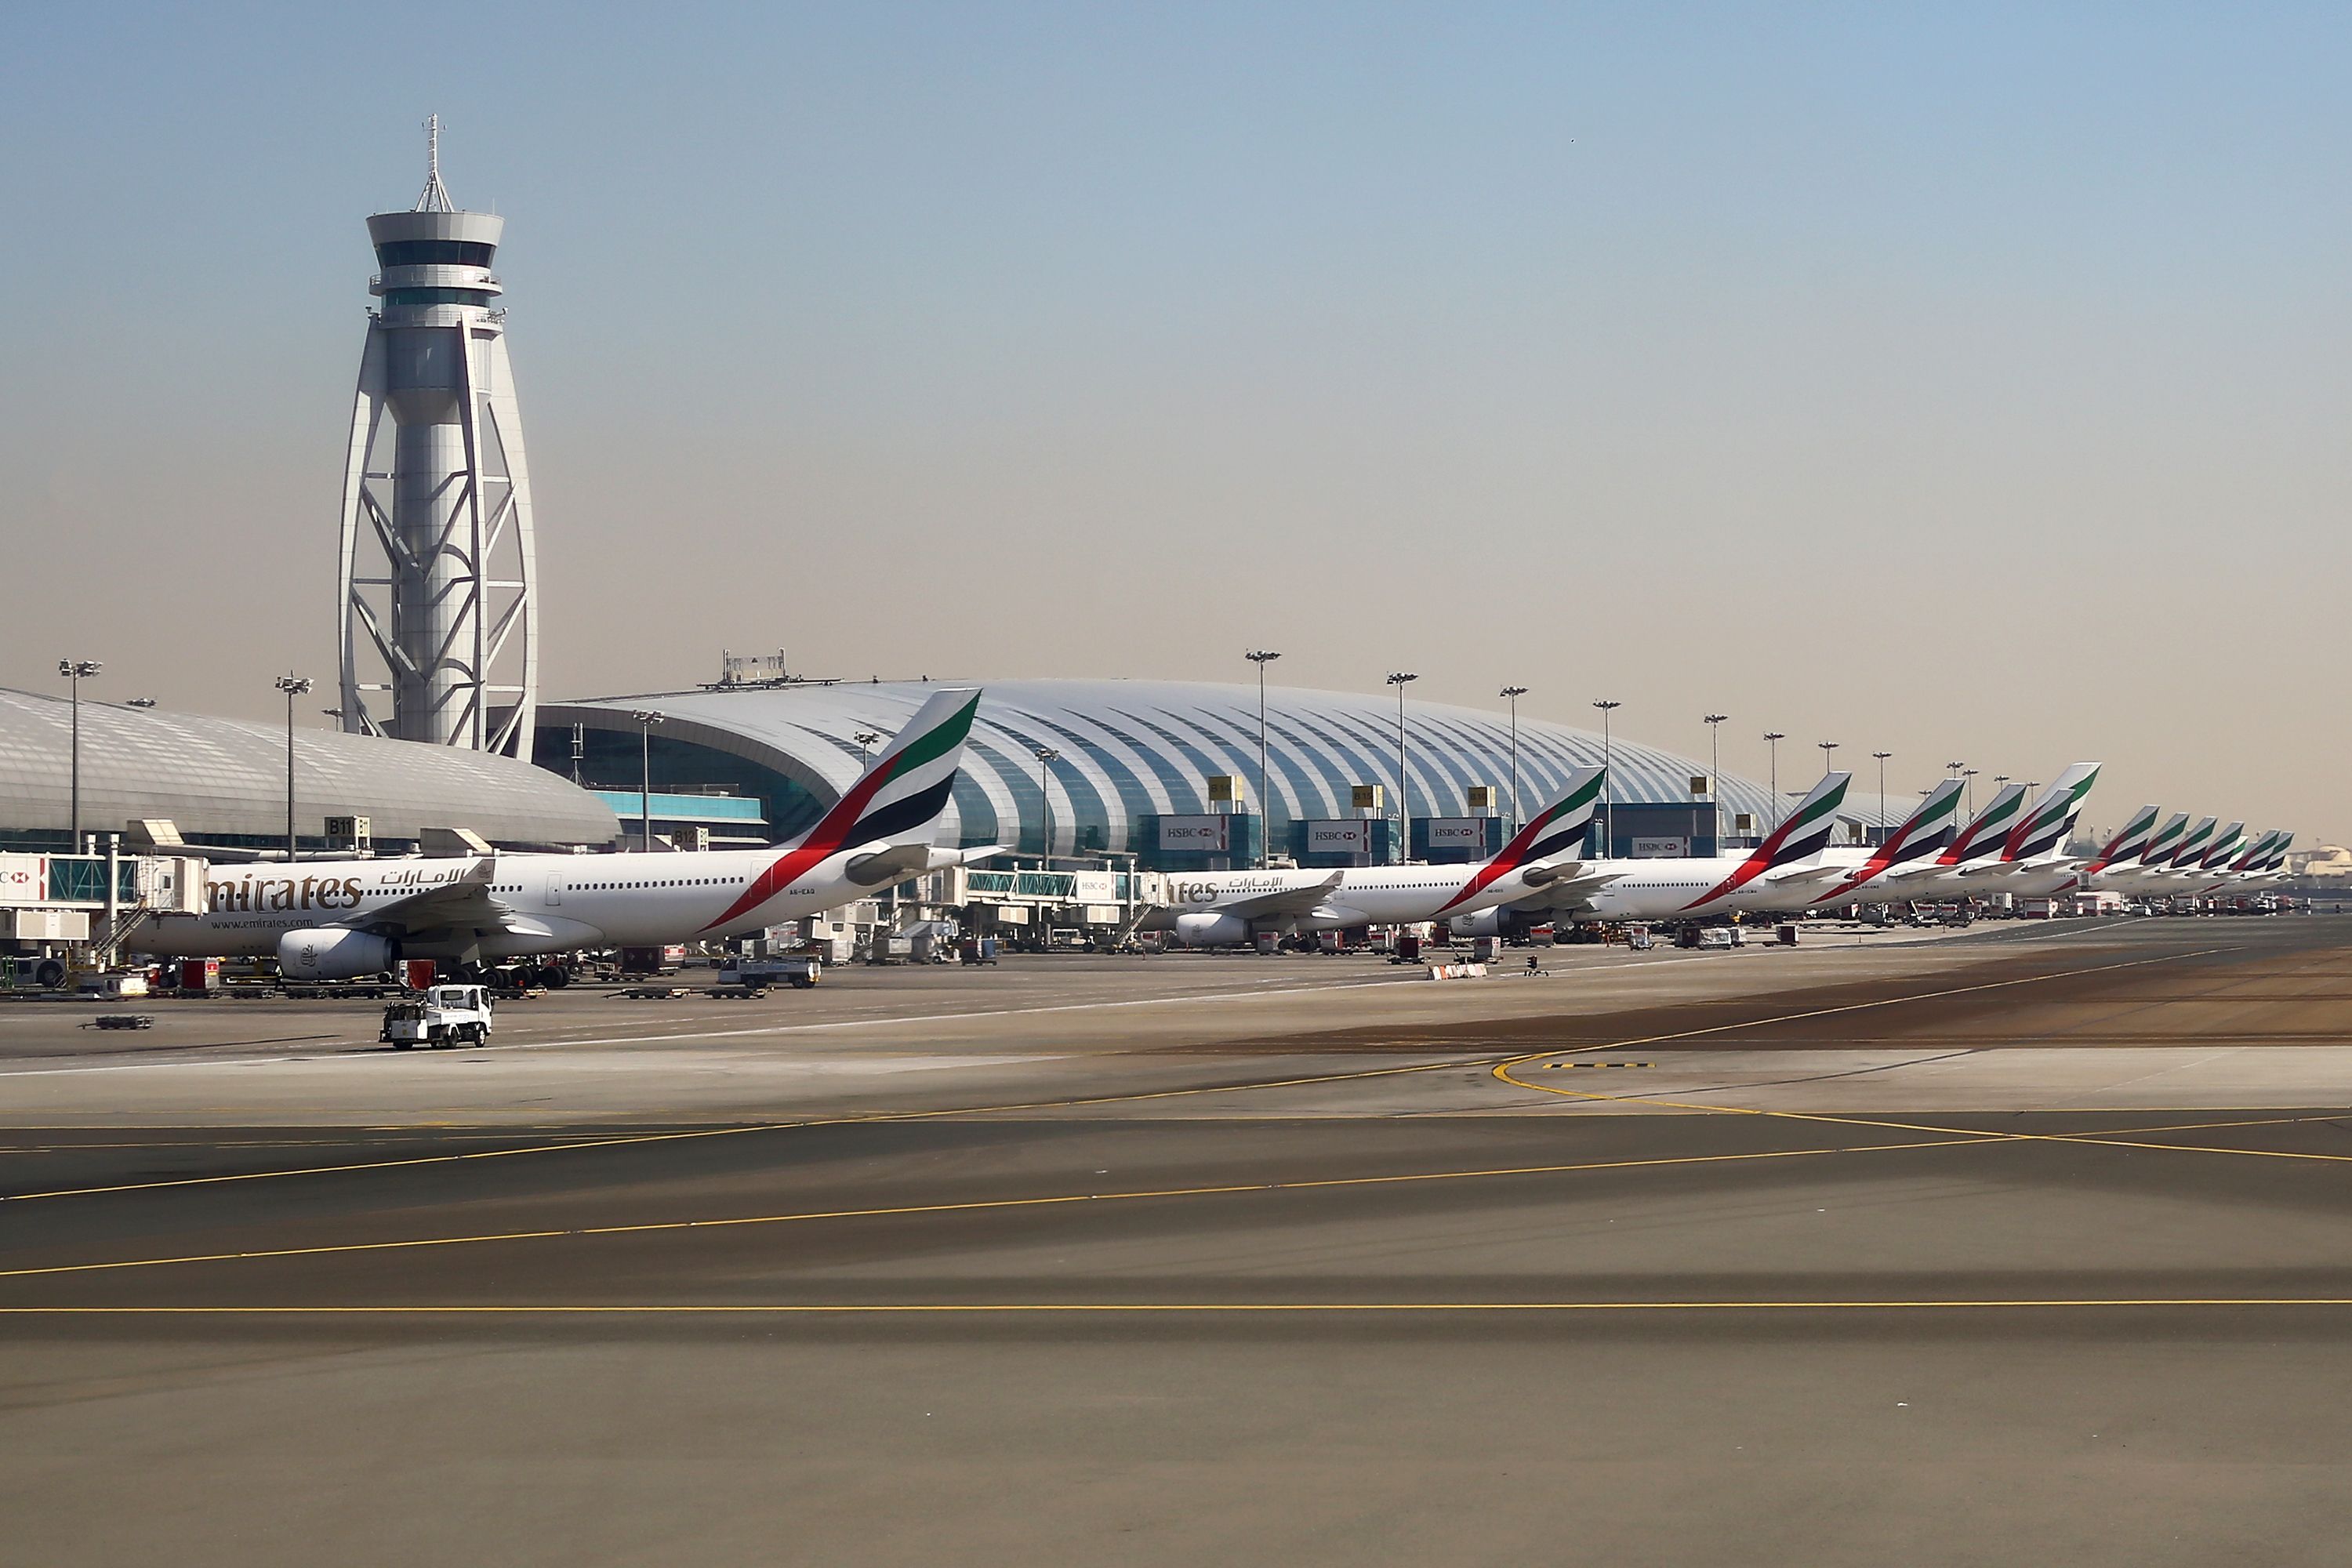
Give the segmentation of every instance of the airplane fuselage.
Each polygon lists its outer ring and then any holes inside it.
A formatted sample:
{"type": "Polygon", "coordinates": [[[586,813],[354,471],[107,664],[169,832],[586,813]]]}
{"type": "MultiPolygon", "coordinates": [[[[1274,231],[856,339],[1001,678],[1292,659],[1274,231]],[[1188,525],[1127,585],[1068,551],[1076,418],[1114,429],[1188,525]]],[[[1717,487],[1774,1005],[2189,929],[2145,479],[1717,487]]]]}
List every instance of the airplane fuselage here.
{"type": "Polygon", "coordinates": [[[160,916],[136,932],[131,945],[163,956],[268,956],[289,931],[333,925],[366,926],[371,911],[463,880],[488,859],[495,863],[495,879],[487,890],[520,929],[400,941],[406,956],[503,958],[600,947],[651,945],[727,937],[822,912],[871,892],[847,879],[843,868],[854,851],[837,851],[748,908],[742,900],[783,852],[770,849],[590,855],[517,854],[417,859],[362,859],[213,867],[207,877],[205,913],[160,916]]]}
{"type": "MultiPolygon", "coordinates": [[[[1240,915],[1253,930],[1297,933],[1350,929],[1367,925],[1412,924],[1475,912],[1528,892],[1525,868],[1495,879],[1466,899],[1462,896],[1482,867],[1478,864],[1348,868],[1311,910],[1240,915]]],[[[1167,875],[1163,906],[1144,920],[1140,929],[1186,931],[1183,917],[1220,915],[1283,894],[1304,894],[1331,882],[1333,871],[1311,869],[1173,873],[1167,875]]]]}

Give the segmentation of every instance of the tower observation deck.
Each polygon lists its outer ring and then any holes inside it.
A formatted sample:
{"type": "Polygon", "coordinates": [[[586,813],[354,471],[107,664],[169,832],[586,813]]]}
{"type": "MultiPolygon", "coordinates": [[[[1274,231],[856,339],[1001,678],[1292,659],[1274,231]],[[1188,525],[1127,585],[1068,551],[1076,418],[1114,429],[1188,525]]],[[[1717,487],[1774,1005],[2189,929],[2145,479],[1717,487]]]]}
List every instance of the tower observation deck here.
{"type": "Polygon", "coordinates": [[[529,752],[537,686],[535,566],[530,485],[494,261],[504,218],[456,209],[440,180],[437,117],[428,123],[428,180],[413,210],[377,214],[366,220],[378,267],[352,419],[341,520],[340,640],[342,727],[350,731],[520,755],[529,752]]]}

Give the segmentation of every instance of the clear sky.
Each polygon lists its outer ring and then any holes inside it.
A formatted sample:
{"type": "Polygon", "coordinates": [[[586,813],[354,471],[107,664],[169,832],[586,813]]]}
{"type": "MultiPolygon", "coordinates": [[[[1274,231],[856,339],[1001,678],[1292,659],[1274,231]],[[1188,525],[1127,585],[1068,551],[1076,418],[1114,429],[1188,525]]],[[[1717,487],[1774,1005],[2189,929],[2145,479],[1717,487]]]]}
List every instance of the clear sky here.
{"type": "Polygon", "coordinates": [[[2326,7],[1185,5],[52,7],[15,12],[0,68],[0,290],[7,601],[0,683],[43,688],[58,656],[105,658],[102,690],[201,710],[269,713],[276,671],[332,672],[335,510],[371,264],[362,218],[415,199],[425,114],[438,110],[455,198],[509,216],[500,263],[541,527],[549,697],[711,679],[721,649],[784,647],[810,674],[1249,676],[1244,648],[1274,646],[1296,683],[1375,690],[1390,668],[1420,670],[1417,696],[1488,704],[1506,681],[1532,688],[1525,711],[1580,723],[1608,696],[1625,733],[1705,754],[1704,711],[1727,711],[1725,767],[1762,775],[1762,730],[1895,753],[1889,783],[1916,788],[1951,757],[2027,778],[2105,758],[2091,820],[2114,823],[2144,800],[2346,838],[2347,300],[2352,11],[2326,7]]]}

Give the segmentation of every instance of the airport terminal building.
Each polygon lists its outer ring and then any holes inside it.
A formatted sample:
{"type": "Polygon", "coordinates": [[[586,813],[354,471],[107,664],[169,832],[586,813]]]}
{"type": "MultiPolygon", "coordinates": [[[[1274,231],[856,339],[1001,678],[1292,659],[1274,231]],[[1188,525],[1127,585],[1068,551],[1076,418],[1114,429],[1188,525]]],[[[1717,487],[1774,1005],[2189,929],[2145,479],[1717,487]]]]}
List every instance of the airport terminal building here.
{"type": "MultiPolygon", "coordinates": [[[[514,847],[611,844],[617,831],[613,811],[594,795],[516,759],[454,747],[423,744],[299,727],[292,731],[297,837],[306,852],[340,846],[325,833],[329,817],[366,818],[375,846],[396,852],[414,846],[425,827],[467,827],[492,844],[514,847]]],[[[283,847],[286,827],[289,733],[282,725],[118,705],[85,699],[79,705],[79,823],[85,834],[123,833],[131,822],[171,821],[192,847],[283,847]]],[[[0,847],[47,851],[67,848],[74,785],[74,712],[63,697],[0,688],[0,847]]]]}
{"type": "MultiPolygon", "coordinates": [[[[1254,864],[1259,842],[1307,866],[1391,859],[1397,843],[1398,708],[1377,696],[1275,687],[1266,691],[1265,733],[1269,808],[1259,821],[1259,698],[1255,685],[1124,679],[852,683],[776,680],[541,704],[535,760],[597,791],[631,834],[640,815],[640,779],[649,770],[656,837],[685,834],[713,844],[776,842],[804,830],[862,771],[866,760],[941,684],[981,686],[984,693],[942,840],[1062,855],[1133,854],[1146,869],[1254,864]],[[1365,785],[1381,789],[1380,806],[1357,805],[1365,785]]],[[[1473,859],[1496,843],[1513,812],[1514,731],[1505,714],[1437,703],[1408,702],[1405,716],[1407,846],[1412,858],[1473,859]]],[[[1620,738],[1609,743],[1617,853],[1707,854],[1770,819],[1770,792],[1741,778],[1720,780],[1719,803],[1706,796],[1706,763],[1620,738]]],[[[1557,795],[1572,768],[1603,761],[1601,735],[1523,717],[1516,727],[1516,779],[1522,817],[1557,795]]]]}

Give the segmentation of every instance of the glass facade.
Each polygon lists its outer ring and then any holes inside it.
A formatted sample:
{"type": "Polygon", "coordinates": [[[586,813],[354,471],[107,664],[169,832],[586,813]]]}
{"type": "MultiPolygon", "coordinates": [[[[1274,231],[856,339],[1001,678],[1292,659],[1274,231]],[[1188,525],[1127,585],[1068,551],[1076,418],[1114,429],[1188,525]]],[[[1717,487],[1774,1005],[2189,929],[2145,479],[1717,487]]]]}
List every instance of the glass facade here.
{"type": "MultiPolygon", "coordinates": [[[[1210,814],[1209,777],[1237,780],[1236,814],[1259,815],[1258,707],[1255,686],[1107,679],[945,682],[982,688],[982,701],[942,838],[970,846],[1004,844],[1031,856],[1044,851],[1049,817],[1054,854],[1104,850],[1157,858],[1160,818],[1210,814]]],[[[893,735],[940,682],[871,682],[705,689],[541,705],[541,765],[568,769],[570,723],[588,726],[593,784],[635,790],[638,769],[635,709],[662,712],[668,721],[654,732],[655,788],[677,790],[729,782],[761,797],[779,840],[800,834],[862,771],[859,732],[893,735]]],[[[1293,842],[1297,824],[1352,816],[1351,787],[1381,784],[1393,819],[1399,767],[1395,700],[1377,695],[1272,688],[1267,691],[1265,838],[1279,851],[1293,842]]],[[[1471,786],[1492,785],[1499,814],[1511,816],[1511,728],[1505,713],[1413,701],[1406,718],[1406,811],[1412,818],[1465,816],[1471,786]]],[[[1517,731],[1520,817],[1549,805],[1574,768],[1603,760],[1601,735],[1523,716],[1517,731]]],[[[1610,748],[1614,801],[1691,809],[1690,779],[1708,771],[1704,762],[1618,737],[1610,748]]],[[[1729,775],[1720,781],[1724,810],[1772,817],[1768,790],[1729,775]]]]}
{"type": "Polygon", "coordinates": [[[450,239],[430,238],[383,242],[375,247],[379,265],[384,268],[417,265],[456,265],[488,268],[492,265],[496,246],[486,243],[450,239]]]}

